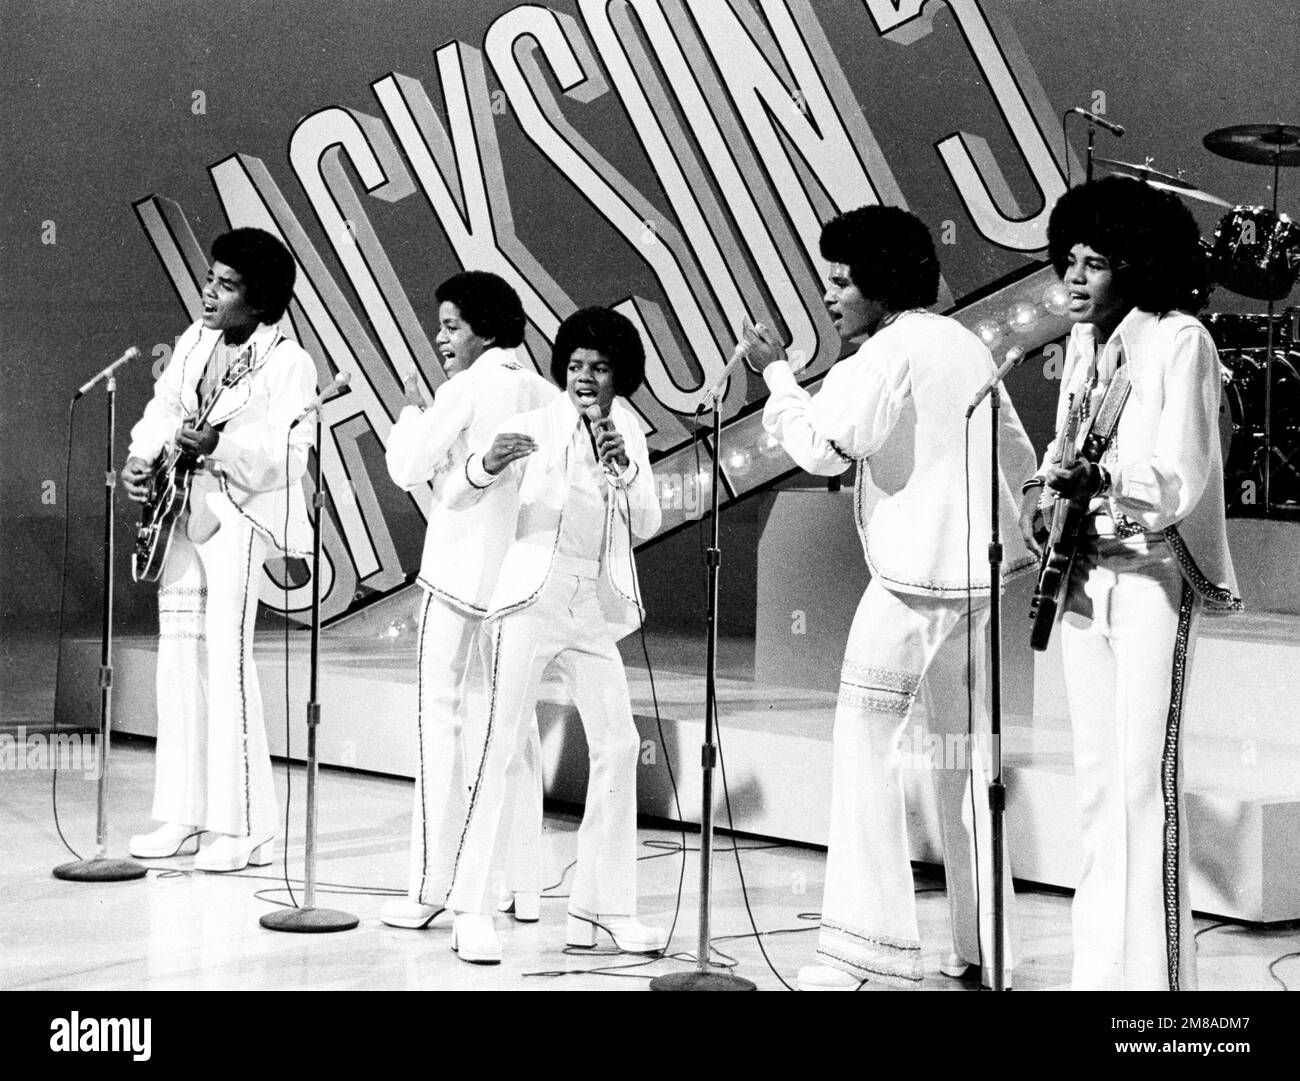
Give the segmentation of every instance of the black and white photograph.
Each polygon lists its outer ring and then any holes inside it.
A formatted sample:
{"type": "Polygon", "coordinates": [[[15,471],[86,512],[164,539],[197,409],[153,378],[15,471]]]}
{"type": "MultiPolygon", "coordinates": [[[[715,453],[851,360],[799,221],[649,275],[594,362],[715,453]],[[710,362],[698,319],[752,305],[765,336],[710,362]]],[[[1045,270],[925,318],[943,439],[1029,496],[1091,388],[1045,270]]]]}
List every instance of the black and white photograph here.
{"type": "MultiPolygon", "coordinates": [[[[380,1013],[365,991],[915,991],[1018,996],[941,1010],[962,1040],[1042,1017],[1017,1038],[1091,1061],[1280,1053],[1285,1011],[1260,993],[1300,989],[1300,230],[1300,11],[1291,0],[229,0],[0,0],[0,365],[0,989],[24,996],[20,1042],[36,1056],[180,1062],[194,991],[326,991],[325,1018],[380,1013]],[[1210,991],[1170,1007],[1125,991],[1210,991]]],[[[895,996],[872,1026],[912,1012],[895,996]]]]}

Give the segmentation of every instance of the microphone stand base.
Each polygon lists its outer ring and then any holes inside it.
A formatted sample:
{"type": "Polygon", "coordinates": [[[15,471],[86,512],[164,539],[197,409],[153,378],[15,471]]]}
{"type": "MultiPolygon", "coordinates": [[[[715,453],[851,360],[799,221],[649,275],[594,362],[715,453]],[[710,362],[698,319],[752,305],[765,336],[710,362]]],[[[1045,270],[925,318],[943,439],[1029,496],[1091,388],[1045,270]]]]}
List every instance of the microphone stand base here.
{"type": "Polygon", "coordinates": [[[757,991],[756,984],[746,979],[725,973],[697,971],[673,973],[656,977],[650,981],[650,990],[656,991],[757,991]]]}
{"type": "Polygon", "coordinates": [[[355,929],[359,923],[359,918],[352,914],[336,910],[313,908],[284,908],[261,916],[258,921],[262,927],[270,930],[293,933],[328,933],[355,929]]]}
{"type": "Polygon", "coordinates": [[[139,863],[126,859],[99,858],[99,859],[73,861],[56,866],[53,870],[53,876],[61,880],[84,882],[101,882],[137,880],[146,876],[148,870],[139,863]]]}

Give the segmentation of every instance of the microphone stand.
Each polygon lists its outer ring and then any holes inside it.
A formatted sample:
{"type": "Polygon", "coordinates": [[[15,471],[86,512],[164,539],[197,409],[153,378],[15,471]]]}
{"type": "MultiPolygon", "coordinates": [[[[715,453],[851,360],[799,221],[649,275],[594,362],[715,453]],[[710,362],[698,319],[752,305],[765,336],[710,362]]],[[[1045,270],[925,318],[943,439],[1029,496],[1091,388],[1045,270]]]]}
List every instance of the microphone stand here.
{"type": "Polygon", "coordinates": [[[719,395],[715,394],[712,401],[712,431],[713,439],[711,505],[711,542],[706,554],[708,582],[706,677],[706,702],[701,760],[702,774],[699,922],[696,967],[694,971],[673,973],[656,977],[649,982],[652,991],[755,991],[757,986],[751,981],[728,973],[720,973],[709,966],[713,839],[713,774],[717,761],[717,747],[713,737],[716,712],[716,682],[719,567],[721,563],[719,491],[720,487],[721,421],[719,395]]]}
{"type": "Polygon", "coordinates": [[[315,511],[313,534],[309,699],[306,711],[308,748],[307,757],[307,782],[304,904],[300,907],[279,909],[261,916],[258,921],[262,927],[277,931],[296,933],[324,933],[354,929],[359,923],[358,917],[344,911],[315,908],[317,840],[317,782],[318,778],[317,735],[321,712],[319,700],[320,570],[324,512],[326,500],[321,469],[323,450],[321,410],[316,408],[316,448],[313,472],[314,493],[312,505],[315,511]]]}
{"type": "Polygon", "coordinates": [[[112,691],[112,648],[115,492],[117,476],[114,465],[116,378],[110,374],[105,381],[107,405],[104,512],[104,562],[102,601],[100,685],[100,756],[97,797],[96,853],[93,859],[73,861],[56,866],[52,875],[61,880],[87,882],[124,881],[142,878],[147,874],[145,866],[128,859],[115,859],[107,857],[107,807],[106,790],[111,739],[112,691]]]}
{"type": "MultiPolygon", "coordinates": [[[[1001,570],[1003,559],[999,520],[1000,488],[999,448],[1001,385],[999,380],[990,390],[991,432],[990,448],[991,520],[988,553],[990,576],[990,725],[992,761],[988,797],[991,817],[993,885],[992,913],[993,935],[992,991],[1006,991],[1003,881],[1005,858],[1005,822],[1006,790],[1002,780],[1001,732],[1002,724],[1001,692],[1002,686],[1001,650],[1001,570]]],[[[976,858],[976,874],[978,870],[978,852],[976,858]]]]}

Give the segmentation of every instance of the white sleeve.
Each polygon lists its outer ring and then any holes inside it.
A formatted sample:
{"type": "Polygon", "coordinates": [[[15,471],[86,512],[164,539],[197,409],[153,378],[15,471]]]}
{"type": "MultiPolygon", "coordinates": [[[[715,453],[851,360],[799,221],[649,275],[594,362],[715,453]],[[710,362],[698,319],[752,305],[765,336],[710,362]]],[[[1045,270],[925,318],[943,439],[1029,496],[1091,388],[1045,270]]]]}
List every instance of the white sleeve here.
{"type": "Polygon", "coordinates": [[[424,410],[411,406],[404,407],[390,431],[385,453],[388,470],[393,481],[405,489],[411,489],[431,479],[445,461],[458,436],[468,428],[474,417],[474,383],[466,372],[449,380],[438,388],[431,406],[424,410]]]}
{"type": "Polygon", "coordinates": [[[763,373],[771,394],[764,410],[764,428],[777,438],[793,460],[806,471],[824,476],[843,473],[854,461],[871,456],[888,439],[910,394],[910,373],[904,353],[891,357],[860,353],[838,364],[827,374],[818,393],[812,397],[800,385],[786,362],[773,363],[763,373]]]}
{"type": "Polygon", "coordinates": [[[1124,463],[1112,478],[1111,496],[1116,505],[1151,531],[1162,530],[1180,521],[1197,505],[1211,476],[1212,456],[1220,453],[1217,428],[1221,389],[1219,357],[1207,331],[1197,326],[1188,326],[1177,333],[1170,356],[1162,363],[1163,399],[1153,454],[1148,460],[1124,463]]]}

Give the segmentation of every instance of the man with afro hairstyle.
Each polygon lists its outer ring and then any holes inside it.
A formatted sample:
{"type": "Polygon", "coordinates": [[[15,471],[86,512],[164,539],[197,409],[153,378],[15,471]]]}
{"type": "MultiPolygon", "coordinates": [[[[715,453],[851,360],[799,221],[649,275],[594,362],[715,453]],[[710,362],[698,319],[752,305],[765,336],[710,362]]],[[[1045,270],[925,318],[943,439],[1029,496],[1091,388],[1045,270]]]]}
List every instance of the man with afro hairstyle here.
{"type": "Polygon", "coordinates": [[[1058,434],[1071,407],[1083,417],[1082,437],[1114,381],[1126,380],[1130,388],[1115,435],[1098,464],[1063,455],[1059,433],[1045,452],[1040,470],[1025,487],[1020,528],[1031,545],[1044,534],[1043,511],[1056,496],[1088,495],[1090,508],[1067,587],[1060,632],[1082,823],[1083,869],[1073,904],[1073,989],[1124,990],[1195,989],[1196,980],[1180,758],[1183,698],[1199,610],[1235,611],[1241,607],[1226,536],[1222,455],[1217,426],[1222,388],[1218,355],[1206,329],[1190,313],[1204,272],[1196,222],[1178,199],[1134,180],[1111,177],[1076,187],[1061,197],[1048,220],[1049,257],[1069,292],[1070,333],[1057,412],[1058,434]]]}
{"type": "MultiPolygon", "coordinates": [[[[856,352],[833,367],[815,397],[800,387],[773,333],[761,326],[745,330],[751,365],[762,370],[770,392],[763,423],[799,465],[815,474],[836,475],[856,464],[854,513],[871,577],[852,624],[844,658],[834,729],[830,835],[817,964],[799,970],[799,987],[808,990],[855,990],[867,981],[914,988],[922,979],[921,951],[906,828],[900,740],[924,678],[933,706],[930,723],[946,746],[965,746],[963,760],[935,770],[953,926],[953,950],[940,967],[947,976],[991,978],[993,897],[987,770],[978,736],[987,732],[982,682],[990,586],[987,554],[991,480],[988,472],[989,408],[978,410],[969,427],[969,459],[965,458],[966,406],[995,369],[987,347],[956,321],[925,310],[937,297],[939,267],[929,232],[920,220],[900,208],[869,206],[847,212],[825,224],[820,251],[830,265],[824,302],[843,341],[864,340],[856,352]]],[[[1004,403],[998,435],[1002,452],[998,504],[1007,543],[1002,581],[1033,565],[1016,529],[1016,494],[1034,467],[1033,451],[1009,400],[1004,403]]]]}

